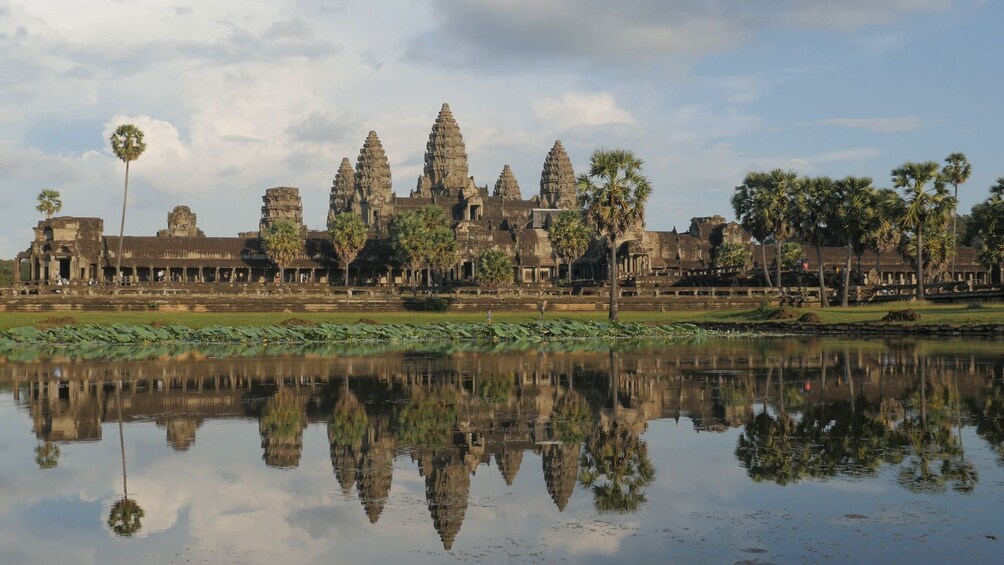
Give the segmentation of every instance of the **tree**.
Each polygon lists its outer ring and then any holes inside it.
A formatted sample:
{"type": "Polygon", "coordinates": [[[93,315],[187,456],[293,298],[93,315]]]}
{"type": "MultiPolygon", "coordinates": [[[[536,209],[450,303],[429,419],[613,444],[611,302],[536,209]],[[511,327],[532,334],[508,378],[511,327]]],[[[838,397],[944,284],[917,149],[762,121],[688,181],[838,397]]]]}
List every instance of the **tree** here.
{"type": "Polygon", "coordinates": [[[904,191],[904,206],[901,224],[905,229],[912,230],[915,241],[915,259],[917,283],[916,296],[917,300],[924,300],[923,239],[926,226],[937,209],[943,205],[945,200],[951,198],[946,191],[936,162],[929,161],[920,163],[907,162],[892,171],[892,178],[894,186],[904,191]]]}
{"type": "Polygon", "coordinates": [[[48,189],[44,189],[39,194],[37,198],[38,203],[36,210],[45,214],[46,219],[50,219],[53,215],[59,212],[62,208],[62,202],[59,191],[48,189]]]}
{"type": "Polygon", "coordinates": [[[791,270],[797,268],[799,260],[802,258],[803,252],[801,245],[794,242],[787,242],[782,245],[780,256],[782,266],[787,270],[791,270]]]}
{"type": "Polygon", "coordinates": [[[331,217],[328,224],[328,234],[334,250],[344,267],[344,285],[349,286],[349,266],[354,261],[365,244],[367,237],[367,230],[365,224],[359,216],[348,211],[331,217]]]}
{"type": "Polygon", "coordinates": [[[120,452],[122,467],[123,489],[123,497],[112,506],[107,520],[107,524],[115,534],[128,537],[139,531],[142,527],[141,519],[145,516],[145,512],[134,499],[128,498],[126,460],[124,448],[124,440],[121,393],[123,384],[120,380],[115,388],[116,405],[118,417],[118,427],[120,443],[120,452]]]}
{"type": "MultiPolygon", "coordinates": [[[[954,189],[954,193],[953,197],[955,202],[952,207],[952,216],[953,220],[952,231],[952,245],[955,249],[958,244],[957,234],[957,211],[958,191],[959,185],[963,184],[969,179],[972,169],[971,165],[964,154],[960,152],[950,153],[945,160],[945,164],[942,169],[942,175],[945,181],[953,185],[954,189]]],[[[955,259],[953,254],[951,273],[953,280],[955,277],[955,259]]]]}
{"type": "Polygon", "coordinates": [[[567,264],[567,282],[572,283],[572,265],[586,250],[592,238],[592,233],[582,220],[582,216],[578,211],[564,210],[557,215],[550,225],[548,235],[552,248],[557,256],[567,264]]]}
{"type": "Polygon", "coordinates": [[[485,251],[479,259],[477,280],[479,284],[487,286],[499,286],[512,283],[513,279],[513,266],[510,257],[504,251],[494,248],[485,251]]]}
{"type": "Polygon", "coordinates": [[[433,267],[441,268],[450,265],[455,261],[457,249],[456,237],[442,208],[434,205],[428,205],[413,211],[399,213],[391,220],[390,231],[391,244],[399,260],[411,270],[413,277],[415,271],[428,267],[426,284],[431,287],[431,271],[433,267]]]}
{"type": "Polygon", "coordinates": [[[900,243],[901,232],[898,224],[903,211],[903,200],[893,189],[880,189],[877,194],[878,208],[874,224],[865,237],[865,246],[876,254],[876,262],[875,269],[880,279],[884,279],[881,266],[881,258],[882,254],[896,249],[900,243]]]}
{"type": "Polygon", "coordinates": [[[593,491],[595,508],[600,512],[630,513],[636,511],[646,500],[644,489],[654,481],[655,469],[648,456],[646,443],[625,424],[615,421],[607,427],[597,427],[587,440],[580,461],[579,483],[593,491]]]}
{"type": "Polygon", "coordinates": [[[35,461],[41,470],[54,468],[58,465],[58,461],[61,452],[59,446],[50,441],[46,441],[36,446],[35,451],[35,461]]]}
{"type": "Polygon", "coordinates": [[[284,268],[298,255],[303,246],[303,241],[300,227],[290,220],[280,219],[271,223],[260,235],[262,250],[269,259],[278,266],[280,285],[283,279],[284,268]]]}
{"type": "Polygon", "coordinates": [[[980,241],[979,256],[982,263],[989,269],[1000,269],[1004,259],[1004,177],[1000,177],[990,191],[990,196],[985,200],[972,208],[972,229],[980,241]]]}
{"type": "Polygon", "coordinates": [[[828,243],[832,237],[832,231],[835,221],[834,214],[836,189],[832,180],[826,176],[803,179],[799,188],[790,202],[791,209],[789,214],[793,221],[794,233],[804,242],[815,247],[821,305],[825,307],[829,306],[825,278],[825,272],[822,251],[822,246],[828,243]]]}
{"type": "Polygon", "coordinates": [[[618,273],[617,250],[625,235],[636,226],[643,225],[645,204],[651,192],[649,181],[641,172],[642,161],[633,152],[623,149],[615,149],[610,151],[596,150],[591,156],[589,173],[581,175],[577,182],[577,191],[586,213],[587,222],[602,236],[606,238],[609,250],[610,298],[609,307],[609,318],[615,321],[619,320],[617,288],[618,273]]]}
{"type": "Polygon", "coordinates": [[[129,170],[131,162],[137,160],[146,149],[143,132],[131,124],[123,124],[118,127],[110,137],[111,148],[116,156],[125,163],[125,178],[122,215],[120,226],[119,242],[116,257],[116,281],[119,282],[121,277],[121,261],[128,192],[129,170]]]}
{"type": "Polygon", "coordinates": [[[770,232],[759,210],[757,198],[758,189],[763,183],[764,173],[756,172],[749,172],[741,185],[736,187],[735,192],[731,198],[731,203],[738,221],[744,230],[752,236],[759,243],[761,254],[761,263],[765,284],[769,287],[773,286],[770,276],[766,259],[765,245],[770,236],[770,232]]]}
{"type": "Polygon", "coordinates": [[[737,270],[742,271],[746,269],[749,263],[749,256],[745,245],[738,242],[725,242],[715,247],[714,264],[717,269],[737,270]]]}
{"type": "Polygon", "coordinates": [[[845,307],[849,305],[849,296],[851,261],[854,254],[860,255],[864,249],[866,236],[872,228],[876,216],[877,194],[872,184],[872,179],[865,177],[852,177],[848,176],[835,183],[836,194],[840,203],[837,213],[836,226],[840,233],[847,249],[846,261],[843,276],[841,299],[841,306],[845,307]]]}

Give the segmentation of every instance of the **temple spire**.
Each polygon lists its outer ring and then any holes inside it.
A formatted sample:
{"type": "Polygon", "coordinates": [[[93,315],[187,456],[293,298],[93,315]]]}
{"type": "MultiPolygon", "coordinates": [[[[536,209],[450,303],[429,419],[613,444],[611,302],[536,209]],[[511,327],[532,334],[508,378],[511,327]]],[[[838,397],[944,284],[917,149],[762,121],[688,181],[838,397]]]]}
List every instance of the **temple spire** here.
{"type": "Polygon", "coordinates": [[[337,173],[333,181],[330,193],[329,210],[329,217],[346,212],[353,211],[354,207],[356,212],[358,211],[359,202],[356,202],[355,195],[354,178],[355,174],[352,165],[348,158],[343,158],[337,173]]]}
{"type": "Polygon", "coordinates": [[[464,142],[458,125],[454,118],[449,105],[444,103],[433,125],[427,144],[425,156],[424,176],[428,178],[433,189],[441,189],[462,188],[469,177],[468,159],[464,142]]]}
{"type": "Polygon", "coordinates": [[[545,159],[540,184],[540,193],[541,205],[550,208],[574,209],[578,207],[575,188],[575,177],[571,162],[559,139],[555,143],[545,159]]]}
{"type": "Polygon", "coordinates": [[[503,169],[495,185],[493,196],[502,198],[504,200],[522,200],[520,188],[509,165],[505,164],[503,169]]]}

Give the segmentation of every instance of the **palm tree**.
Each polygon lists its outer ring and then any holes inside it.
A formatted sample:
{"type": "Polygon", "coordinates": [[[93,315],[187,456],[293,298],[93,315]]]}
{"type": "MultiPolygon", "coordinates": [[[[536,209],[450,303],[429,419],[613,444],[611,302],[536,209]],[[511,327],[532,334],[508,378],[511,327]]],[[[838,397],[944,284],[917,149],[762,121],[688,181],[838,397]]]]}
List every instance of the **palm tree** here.
{"type": "Polygon", "coordinates": [[[359,216],[348,211],[331,217],[328,224],[328,234],[335,252],[338,257],[344,265],[344,285],[349,286],[349,266],[356,258],[366,242],[367,236],[367,230],[365,224],[359,216]]]}
{"type": "Polygon", "coordinates": [[[596,150],[591,156],[589,173],[581,175],[577,182],[577,190],[589,224],[602,236],[606,237],[609,248],[610,293],[609,320],[618,321],[617,283],[618,277],[617,250],[625,235],[632,229],[644,225],[645,204],[651,192],[649,181],[641,172],[643,161],[631,151],[624,149],[596,150]]]}
{"type": "Polygon", "coordinates": [[[279,272],[280,285],[283,278],[284,267],[290,263],[302,249],[303,241],[300,227],[290,220],[279,219],[270,224],[260,235],[262,250],[271,261],[277,265],[279,272]]]}
{"type": "MultiPolygon", "coordinates": [[[[957,247],[957,215],[958,187],[966,182],[971,174],[972,168],[965,155],[960,152],[950,153],[945,160],[945,164],[942,169],[942,174],[946,182],[951,183],[954,188],[954,198],[957,204],[952,206],[952,216],[953,220],[952,231],[952,242],[953,248],[957,247]]],[[[953,255],[951,273],[953,281],[955,277],[955,258],[953,255]]]]}
{"type": "Polygon", "coordinates": [[[1004,177],[1000,177],[990,191],[990,196],[985,200],[972,208],[972,215],[974,228],[981,241],[979,256],[982,263],[990,270],[999,269],[1004,261],[1004,177]]]}
{"type": "Polygon", "coordinates": [[[826,288],[822,246],[829,242],[834,222],[833,216],[835,189],[833,181],[827,177],[815,177],[804,180],[792,199],[790,216],[794,219],[794,232],[800,239],[814,247],[817,260],[821,306],[828,307],[828,294],[826,288]]]}
{"type": "Polygon", "coordinates": [[[878,206],[877,215],[872,228],[867,235],[865,241],[866,247],[876,254],[876,262],[875,269],[879,276],[880,281],[884,278],[881,266],[881,258],[882,254],[896,249],[900,243],[901,233],[898,226],[903,208],[903,199],[893,189],[880,189],[877,196],[878,206]]]}
{"type": "Polygon", "coordinates": [[[481,256],[478,263],[478,267],[477,280],[480,285],[491,286],[498,286],[510,284],[513,280],[513,267],[512,262],[508,254],[497,248],[493,248],[485,251],[481,256]]]}
{"type": "Polygon", "coordinates": [[[567,263],[567,279],[570,285],[572,281],[572,265],[586,250],[592,238],[589,228],[583,223],[581,214],[577,211],[569,210],[564,210],[557,215],[549,226],[548,235],[552,248],[557,256],[567,263]]]}
{"type": "Polygon", "coordinates": [[[126,463],[124,448],[123,419],[121,409],[121,389],[123,385],[121,380],[117,383],[116,392],[116,404],[118,412],[118,423],[120,443],[120,451],[122,466],[123,490],[123,497],[117,501],[111,508],[107,522],[108,526],[118,535],[128,537],[139,531],[142,527],[141,520],[146,514],[136,501],[128,497],[126,463]]]}
{"type": "Polygon", "coordinates": [[[116,282],[120,282],[121,274],[121,267],[122,249],[128,192],[129,168],[131,162],[137,160],[146,149],[143,132],[131,124],[123,124],[117,128],[110,138],[111,147],[115,155],[126,164],[122,215],[118,249],[116,256],[116,282]]]}
{"type": "Polygon", "coordinates": [[[765,284],[768,288],[773,286],[770,276],[766,259],[765,248],[766,241],[770,236],[770,232],[759,212],[759,207],[757,198],[758,188],[765,183],[765,173],[755,172],[750,172],[746,176],[742,185],[736,187],[735,192],[731,198],[731,202],[734,212],[741,227],[759,243],[761,254],[761,263],[765,284]]]}
{"type": "Polygon", "coordinates": [[[904,208],[901,222],[904,228],[913,230],[916,242],[915,251],[917,285],[916,296],[917,300],[924,300],[923,239],[926,225],[935,209],[941,205],[948,196],[936,162],[929,161],[920,163],[907,162],[892,171],[893,186],[904,190],[904,208]]]}
{"type": "Polygon", "coordinates": [[[624,514],[636,511],[646,502],[645,489],[655,479],[655,468],[648,455],[647,445],[630,427],[615,420],[607,427],[598,426],[586,441],[580,460],[579,483],[593,491],[595,508],[601,513],[614,512],[624,514]]]}
{"type": "Polygon", "coordinates": [[[59,191],[48,189],[44,189],[39,194],[37,198],[38,203],[36,210],[45,214],[46,219],[50,219],[54,214],[59,212],[62,208],[62,202],[59,191]]]}
{"type": "Polygon", "coordinates": [[[863,251],[865,238],[871,229],[876,216],[877,194],[872,184],[872,179],[865,177],[848,177],[836,182],[836,190],[840,203],[838,228],[846,243],[847,251],[846,262],[843,274],[841,301],[841,306],[846,307],[849,303],[850,272],[852,255],[863,251]]]}

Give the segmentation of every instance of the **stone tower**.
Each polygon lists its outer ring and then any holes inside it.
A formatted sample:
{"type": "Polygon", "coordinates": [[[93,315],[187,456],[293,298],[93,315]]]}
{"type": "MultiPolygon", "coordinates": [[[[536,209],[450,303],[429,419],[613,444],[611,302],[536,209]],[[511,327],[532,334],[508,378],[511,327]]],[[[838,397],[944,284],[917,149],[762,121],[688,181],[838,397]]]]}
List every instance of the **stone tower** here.
{"type": "Polygon", "coordinates": [[[502,198],[504,200],[522,200],[520,188],[509,165],[506,163],[495,185],[493,196],[502,198]]]}
{"type": "Polygon", "coordinates": [[[204,232],[197,228],[197,217],[188,206],[181,205],[174,208],[168,215],[168,226],[166,230],[158,230],[157,237],[205,237],[204,232]]]}
{"type": "Polygon", "coordinates": [[[563,511],[574,490],[578,474],[578,468],[580,448],[580,443],[571,443],[547,444],[542,455],[542,462],[546,488],[552,499],[560,511],[563,511]]]}
{"type": "Polygon", "coordinates": [[[298,187],[276,187],[267,189],[262,199],[264,204],[261,209],[261,216],[259,231],[264,232],[278,219],[288,220],[299,226],[301,230],[306,231],[302,218],[302,203],[298,187]]]}
{"type": "Polygon", "coordinates": [[[545,160],[540,183],[540,197],[542,206],[550,208],[574,209],[578,207],[575,189],[575,177],[571,162],[560,141],[556,141],[545,160]]]}
{"type": "Polygon", "coordinates": [[[354,185],[356,197],[361,198],[361,211],[364,221],[368,225],[382,226],[386,224],[393,212],[392,207],[393,194],[389,162],[383,147],[375,131],[370,131],[361,149],[357,160],[354,178],[354,185]]]}
{"type": "Polygon", "coordinates": [[[432,128],[427,145],[425,156],[424,175],[434,191],[454,195],[467,184],[469,176],[468,159],[464,142],[458,125],[454,118],[449,105],[444,103],[432,128]]]}
{"type": "Polygon", "coordinates": [[[507,485],[511,487],[521,465],[523,454],[523,450],[518,448],[508,447],[504,447],[501,451],[495,455],[497,465],[507,485]]]}
{"type": "Polygon", "coordinates": [[[361,204],[356,197],[354,171],[348,158],[343,158],[330,190],[329,220],[332,216],[346,212],[352,212],[359,213],[361,204]]]}

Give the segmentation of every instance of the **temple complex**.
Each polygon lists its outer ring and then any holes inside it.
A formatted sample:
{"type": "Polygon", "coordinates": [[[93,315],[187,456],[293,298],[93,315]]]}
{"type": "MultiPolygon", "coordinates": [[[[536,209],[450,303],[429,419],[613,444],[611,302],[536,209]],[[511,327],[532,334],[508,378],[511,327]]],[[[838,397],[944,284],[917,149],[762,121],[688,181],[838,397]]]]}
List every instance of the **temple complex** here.
{"type": "MultiPolygon", "coordinates": [[[[388,229],[394,215],[431,205],[442,208],[457,238],[458,252],[453,265],[446,268],[440,282],[447,285],[476,284],[479,258],[488,249],[500,249],[512,258],[515,284],[548,286],[569,276],[567,265],[556,256],[547,234],[551,218],[561,210],[578,210],[575,170],[562,142],[556,140],[542,161],[538,193],[525,199],[511,167],[505,163],[491,191],[470,176],[467,151],[459,125],[448,104],[443,104],[428,136],[422,173],[408,197],[393,192],[391,167],[377,132],[368,132],[353,166],[348,158],[341,159],[330,187],[328,219],[345,212],[360,215],[368,229],[368,242],[350,267],[350,285],[402,285],[415,277],[393,253],[388,229]]],[[[261,283],[277,281],[277,268],[263,253],[258,234],[278,220],[288,220],[300,226],[305,240],[301,252],[281,273],[282,281],[336,285],[345,275],[324,230],[310,230],[304,223],[300,188],[276,187],[265,190],[257,231],[240,232],[236,237],[207,237],[197,225],[197,216],[188,206],[178,206],[168,214],[167,227],[150,236],[126,236],[122,242],[122,278],[129,283],[261,283]]],[[[616,251],[621,276],[638,285],[692,285],[714,271],[716,249],[725,241],[746,244],[751,266],[775,262],[773,245],[761,251],[738,225],[716,215],[694,218],[686,231],[649,231],[641,221],[616,251]]],[[[30,283],[104,283],[114,280],[119,237],[105,234],[100,218],[55,217],[38,222],[31,246],[17,257],[30,283]]],[[[859,260],[863,282],[909,284],[915,279],[912,265],[897,252],[886,253],[880,258],[867,251],[859,260]]],[[[609,275],[606,242],[596,238],[582,257],[572,262],[570,278],[584,285],[602,285],[609,275]]],[[[971,248],[960,248],[956,260],[955,279],[972,283],[989,283],[989,275],[971,248]]],[[[844,266],[846,247],[826,247],[823,262],[832,273],[844,266]]],[[[805,267],[815,262],[815,254],[805,247],[805,267]]]]}

